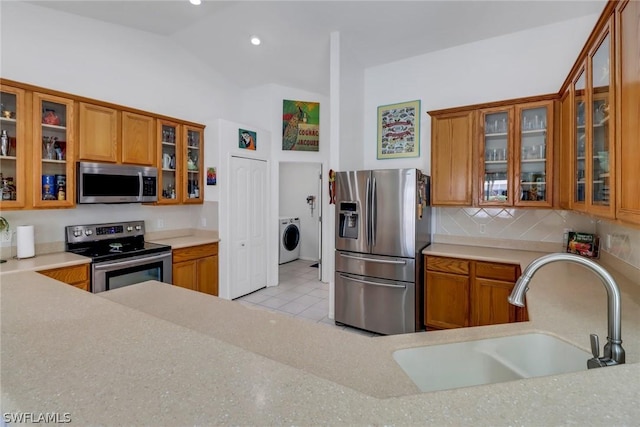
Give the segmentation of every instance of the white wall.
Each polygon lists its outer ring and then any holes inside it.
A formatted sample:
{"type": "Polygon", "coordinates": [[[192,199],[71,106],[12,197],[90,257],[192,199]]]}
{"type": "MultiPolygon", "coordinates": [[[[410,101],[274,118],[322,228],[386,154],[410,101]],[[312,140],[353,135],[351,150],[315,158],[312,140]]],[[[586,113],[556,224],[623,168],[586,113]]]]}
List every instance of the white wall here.
{"type": "Polygon", "coordinates": [[[321,170],[321,164],[315,163],[284,162],[280,164],[279,181],[279,217],[298,217],[300,221],[300,259],[317,261],[319,257],[319,238],[318,234],[319,222],[319,205],[317,201],[312,217],[310,207],[305,199],[309,196],[315,196],[318,202],[318,176],[321,170]]]}
{"type": "MultiPolygon", "coordinates": [[[[239,108],[239,89],[223,78],[215,71],[168,39],[160,36],[23,3],[3,1],[1,6],[0,25],[1,46],[0,55],[2,77],[69,93],[101,100],[209,125],[214,123],[212,118],[237,116],[239,108]]],[[[71,209],[2,212],[13,227],[24,224],[36,224],[36,243],[63,241],[63,227],[69,225],[124,220],[146,219],[147,231],[158,231],[160,219],[164,229],[199,228],[218,229],[218,218],[216,197],[208,197],[211,201],[200,206],[152,207],[137,205],[111,205],[81,206],[71,209]]],[[[205,154],[209,153],[209,142],[213,135],[208,126],[205,132],[205,154]]]]}
{"type": "Polygon", "coordinates": [[[426,111],[493,101],[558,92],[597,20],[597,14],[582,18],[575,19],[439,51],[376,67],[365,69],[364,108],[364,165],[366,169],[415,167],[430,173],[430,119],[426,111]],[[376,160],[377,106],[421,99],[421,143],[420,158],[383,160],[376,160]]]}
{"type": "MultiPolygon", "coordinates": [[[[219,119],[210,128],[216,134],[211,143],[214,148],[205,155],[206,166],[217,166],[217,185],[213,188],[206,187],[205,192],[205,201],[215,197],[219,202],[219,235],[220,239],[219,248],[219,296],[228,299],[232,295],[231,288],[231,265],[229,261],[231,256],[231,224],[234,219],[231,214],[232,205],[231,201],[234,196],[231,190],[229,180],[231,165],[231,158],[234,156],[267,161],[267,176],[270,176],[273,162],[269,159],[271,151],[271,136],[267,130],[248,124],[219,119]],[[257,135],[256,142],[256,150],[247,150],[238,147],[238,133],[239,129],[255,131],[257,135]]],[[[278,274],[277,270],[278,254],[268,248],[267,275],[267,285],[272,286],[278,283],[278,274]]],[[[263,213],[267,216],[267,228],[266,232],[267,248],[272,243],[277,244],[276,218],[271,221],[268,210],[263,213]]],[[[273,198],[273,185],[267,184],[267,190],[266,199],[271,202],[273,198]]]]}
{"type": "MultiPolygon", "coordinates": [[[[323,167],[325,178],[329,169],[330,141],[330,110],[328,97],[302,90],[278,85],[265,85],[245,90],[243,97],[242,115],[245,121],[270,132],[271,136],[271,151],[270,158],[273,165],[286,162],[320,163],[323,167]],[[319,152],[282,151],[282,103],[285,99],[320,103],[320,121],[319,152]]],[[[277,281],[277,260],[279,251],[278,226],[280,192],[279,187],[279,167],[270,167],[270,173],[271,197],[268,224],[273,224],[273,228],[270,232],[272,236],[270,251],[273,255],[270,265],[274,266],[277,281]]],[[[323,245],[322,258],[325,260],[333,256],[333,246],[323,245]]],[[[330,235],[333,231],[333,227],[323,226],[323,242],[327,242],[330,235]]],[[[329,274],[327,263],[323,263],[322,268],[323,280],[328,280],[329,274]]],[[[322,216],[328,211],[328,197],[323,197],[322,210],[322,216]]],[[[325,179],[323,187],[328,188],[325,179]]]]}

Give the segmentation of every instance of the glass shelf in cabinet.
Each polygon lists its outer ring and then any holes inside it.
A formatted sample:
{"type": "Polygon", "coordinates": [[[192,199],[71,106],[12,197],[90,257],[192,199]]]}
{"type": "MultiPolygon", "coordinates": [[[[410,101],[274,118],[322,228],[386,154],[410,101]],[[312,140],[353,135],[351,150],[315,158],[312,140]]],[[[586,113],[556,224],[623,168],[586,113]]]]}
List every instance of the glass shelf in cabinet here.
{"type": "Polygon", "coordinates": [[[504,137],[508,136],[508,133],[504,132],[501,132],[497,133],[485,133],[485,137],[490,138],[504,137]]]}
{"type": "Polygon", "coordinates": [[[162,145],[171,146],[176,146],[176,144],[171,142],[163,141],[162,140],[162,145]]]}
{"type": "Polygon", "coordinates": [[[58,131],[65,131],[66,133],[66,126],[54,125],[48,124],[44,124],[43,122],[42,127],[45,129],[53,130],[58,131]]]}
{"type": "Polygon", "coordinates": [[[13,124],[14,126],[17,122],[18,121],[14,118],[10,118],[0,117],[0,122],[8,124],[13,124]]]}

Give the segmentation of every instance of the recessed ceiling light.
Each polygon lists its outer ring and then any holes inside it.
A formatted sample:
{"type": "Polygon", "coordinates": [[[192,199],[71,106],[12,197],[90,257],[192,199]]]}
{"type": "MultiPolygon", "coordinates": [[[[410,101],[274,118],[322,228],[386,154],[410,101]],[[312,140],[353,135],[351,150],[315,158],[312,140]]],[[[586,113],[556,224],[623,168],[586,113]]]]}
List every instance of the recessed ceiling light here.
{"type": "Polygon", "coordinates": [[[261,41],[259,37],[255,36],[251,36],[250,43],[256,46],[257,46],[261,44],[261,41]]]}
{"type": "Polygon", "coordinates": [[[199,5],[201,4],[201,0],[189,0],[192,5],[199,5]]]}

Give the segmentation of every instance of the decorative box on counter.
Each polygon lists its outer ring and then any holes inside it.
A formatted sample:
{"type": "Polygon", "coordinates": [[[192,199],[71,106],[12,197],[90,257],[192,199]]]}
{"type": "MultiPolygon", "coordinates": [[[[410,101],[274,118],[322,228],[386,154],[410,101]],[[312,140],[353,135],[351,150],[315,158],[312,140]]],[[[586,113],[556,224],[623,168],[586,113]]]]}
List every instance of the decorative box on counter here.
{"type": "Polygon", "coordinates": [[[576,254],[591,258],[599,258],[599,237],[594,234],[574,232],[569,232],[568,235],[567,247],[566,252],[576,254]]]}

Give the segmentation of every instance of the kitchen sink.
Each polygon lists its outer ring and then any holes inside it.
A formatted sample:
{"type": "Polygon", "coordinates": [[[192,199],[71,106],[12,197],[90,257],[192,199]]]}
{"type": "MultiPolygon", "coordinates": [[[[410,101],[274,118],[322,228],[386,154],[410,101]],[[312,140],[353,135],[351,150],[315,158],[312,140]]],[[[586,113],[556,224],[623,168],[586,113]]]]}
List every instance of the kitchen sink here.
{"type": "Polygon", "coordinates": [[[422,392],[434,391],[494,383],[587,370],[587,360],[593,356],[584,350],[557,338],[541,333],[530,333],[512,336],[397,350],[393,354],[394,359],[422,392]]]}

